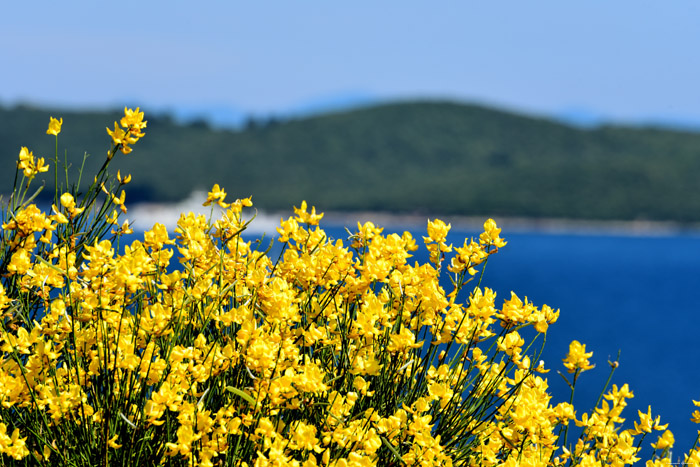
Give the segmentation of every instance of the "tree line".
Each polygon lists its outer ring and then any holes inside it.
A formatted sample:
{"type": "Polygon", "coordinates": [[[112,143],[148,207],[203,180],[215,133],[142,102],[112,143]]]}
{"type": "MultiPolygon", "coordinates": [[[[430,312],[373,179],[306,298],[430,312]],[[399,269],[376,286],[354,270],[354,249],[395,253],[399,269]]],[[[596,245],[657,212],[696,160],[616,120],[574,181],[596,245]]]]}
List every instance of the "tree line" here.
{"type": "MultiPolygon", "coordinates": [[[[231,198],[252,196],[257,208],[267,210],[289,209],[304,200],[324,211],[372,210],[435,215],[516,216],[539,218],[700,221],[700,133],[649,127],[602,126],[585,130],[553,121],[455,102],[419,101],[392,103],[311,117],[254,122],[239,129],[214,129],[202,121],[182,125],[167,115],[146,113],[146,135],[130,155],[120,155],[116,168],[134,177],[127,191],[127,203],[146,201],[170,202],[186,198],[193,190],[208,190],[215,182],[225,188],[231,198]]],[[[76,169],[87,152],[86,170],[94,172],[102,164],[111,141],[105,130],[123,112],[73,111],[17,106],[0,108],[0,193],[11,189],[17,155],[25,145],[38,157],[53,159],[55,140],[45,134],[50,115],[65,119],[59,139],[59,155],[76,169]]],[[[46,193],[53,193],[53,176],[47,178],[46,193]]]]}

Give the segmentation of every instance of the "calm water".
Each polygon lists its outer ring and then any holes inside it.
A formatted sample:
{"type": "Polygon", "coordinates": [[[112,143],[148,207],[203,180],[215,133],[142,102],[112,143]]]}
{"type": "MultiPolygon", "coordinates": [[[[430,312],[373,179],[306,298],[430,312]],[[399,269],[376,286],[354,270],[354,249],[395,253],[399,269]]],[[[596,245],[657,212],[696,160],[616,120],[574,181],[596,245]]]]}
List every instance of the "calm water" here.
{"type": "MultiPolygon", "coordinates": [[[[645,411],[650,404],[654,415],[661,415],[661,423],[669,423],[676,439],[674,453],[686,452],[694,441],[699,427],[689,421],[693,410],[692,399],[700,400],[700,302],[700,236],[688,235],[650,237],[591,235],[503,234],[509,244],[489,261],[483,285],[498,291],[498,306],[513,290],[521,299],[526,296],[539,307],[545,303],[561,311],[559,321],[549,329],[544,356],[546,366],[552,370],[546,375],[556,402],[568,401],[570,390],[556,370],[566,371],[561,362],[566,355],[570,341],[576,338],[594,352],[591,360],[597,367],[579,377],[574,401],[578,416],[592,408],[609,374],[608,359],[614,360],[620,350],[620,365],[611,382],[621,385],[627,382],[635,395],[623,413],[629,424],[638,419],[637,410],[645,411]]],[[[449,240],[460,246],[464,237],[477,236],[478,232],[453,232],[449,240]]],[[[327,234],[336,238],[346,238],[345,230],[326,227],[327,234]]],[[[424,261],[426,251],[421,247],[415,258],[424,261]]],[[[419,243],[424,231],[417,231],[413,234],[419,243]]]]}

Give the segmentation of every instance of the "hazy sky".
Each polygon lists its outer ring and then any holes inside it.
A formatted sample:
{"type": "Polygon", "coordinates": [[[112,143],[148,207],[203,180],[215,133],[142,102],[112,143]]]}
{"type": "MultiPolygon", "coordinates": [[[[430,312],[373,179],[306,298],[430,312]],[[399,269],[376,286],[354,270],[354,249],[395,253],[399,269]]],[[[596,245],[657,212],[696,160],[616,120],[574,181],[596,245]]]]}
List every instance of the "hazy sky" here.
{"type": "Polygon", "coordinates": [[[615,119],[680,118],[700,121],[700,0],[591,0],[581,1],[543,0],[503,2],[469,1],[452,2],[374,1],[335,2],[318,0],[278,2],[125,0],[116,2],[68,1],[62,2],[5,2],[0,17],[0,104],[20,101],[88,107],[134,103],[143,107],[230,106],[254,113],[279,112],[310,101],[348,95],[363,95],[381,99],[435,97],[481,102],[534,113],[554,114],[573,108],[589,109],[615,119]]]}

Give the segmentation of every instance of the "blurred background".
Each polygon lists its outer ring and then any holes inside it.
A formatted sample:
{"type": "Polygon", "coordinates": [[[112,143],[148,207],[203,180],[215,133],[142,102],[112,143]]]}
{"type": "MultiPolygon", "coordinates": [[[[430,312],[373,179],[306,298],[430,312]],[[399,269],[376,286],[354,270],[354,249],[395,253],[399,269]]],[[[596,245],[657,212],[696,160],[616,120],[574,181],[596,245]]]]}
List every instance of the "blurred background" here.
{"type": "MultiPolygon", "coordinates": [[[[34,138],[46,126],[47,113],[61,114],[66,122],[60,145],[78,161],[87,150],[95,167],[109,142],[103,129],[125,105],[146,111],[150,136],[118,167],[135,175],[128,199],[133,202],[176,202],[219,183],[235,197],[253,196],[258,209],[285,210],[305,199],[326,211],[383,211],[424,214],[550,218],[700,222],[700,198],[695,174],[700,173],[699,61],[694,58],[699,35],[695,22],[700,5],[690,0],[664,5],[649,1],[589,2],[570,5],[554,1],[502,6],[465,2],[437,6],[414,2],[362,2],[339,6],[322,2],[262,4],[214,1],[194,6],[186,1],[123,1],[111,8],[95,2],[26,4],[18,1],[5,6],[0,22],[2,76],[0,130],[6,164],[24,144],[39,154],[53,154],[54,140],[34,138]]],[[[13,175],[6,170],[0,180],[5,187],[13,175]]]]}
{"type": "Polygon", "coordinates": [[[4,6],[1,25],[3,78],[1,96],[6,105],[20,102],[76,108],[108,108],[135,103],[149,110],[172,110],[177,116],[210,118],[220,124],[238,123],[248,115],[283,116],[395,100],[435,98],[482,103],[506,109],[589,124],[605,121],[634,123],[657,122],[691,125],[700,123],[697,89],[700,65],[695,58],[698,35],[696,20],[700,6],[692,0],[679,0],[665,6],[652,1],[589,2],[573,4],[544,0],[534,5],[515,3],[504,7],[473,2],[450,2],[439,7],[411,1],[355,2],[351,5],[334,5],[318,1],[253,4],[242,2],[211,1],[195,6],[186,1],[124,1],[108,7],[101,3],[85,1],[33,3],[12,2],[4,6]]]}
{"type": "MultiPolygon", "coordinates": [[[[437,6],[416,2],[362,2],[339,6],[325,2],[261,4],[215,1],[194,6],[188,2],[126,1],[109,8],[97,2],[77,1],[66,4],[13,2],[5,7],[0,23],[2,82],[0,89],[0,135],[5,163],[14,159],[20,146],[29,145],[38,154],[53,154],[54,140],[34,138],[46,124],[47,113],[65,117],[61,146],[74,161],[89,153],[88,169],[101,165],[100,157],[109,142],[103,130],[116,116],[102,113],[137,106],[147,113],[149,136],[118,168],[135,174],[128,196],[131,203],[181,201],[218,183],[235,197],[253,196],[258,209],[287,210],[305,198],[325,211],[382,211],[424,214],[549,218],[700,222],[700,198],[695,174],[700,173],[700,110],[697,84],[700,78],[700,62],[694,59],[699,34],[695,22],[700,6],[691,0],[662,5],[652,1],[586,2],[572,5],[554,1],[502,6],[465,2],[437,6]]],[[[2,187],[11,182],[12,171],[3,171],[2,187]]]]}
{"type": "MultiPolygon", "coordinates": [[[[382,214],[394,230],[424,228],[426,217],[440,215],[460,226],[460,236],[477,233],[468,220],[496,217],[510,241],[486,276],[504,299],[511,291],[562,310],[561,322],[548,339],[547,366],[558,369],[572,338],[587,342],[598,366],[589,388],[577,395],[581,412],[591,407],[607,374],[607,360],[623,350],[618,383],[629,382],[636,396],[627,415],[630,423],[648,405],[672,425],[680,452],[691,446],[698,428],[690,423],[691,399],[700,400],[699,350],[692,333],[700,324],[695,294],[700,286],[700,243],[696,228],[700,218],[700,62],[698,58],[700,3],[694,0],[663,2],[636,0],[572,2],[448,2],[384,1],[329,2],[131,1],[108,3],[81,0],[69,2],[8,2],[0,16],[0,193],[10,191],[19,147],[28,146],[38,156],[53,158],[55,139],[45,135],[49,115],[65,118],[58,149],[75,166],[88,152],[87,171],[100,167],[110,142],[105,130],[129,106],[145,110],[148,128],[132,154],[115,159],[116,168],[134,176],[126,195],[131,217],[143,228],[202,201],[214,182],[226,188],[230,198],[251,196],[262,212],[288,211],[304,199],[334,217],[337,225],[382,214]]],[[[553,371],[549,379],[559,400],[569,400],[561,379],[553,371]]]]}

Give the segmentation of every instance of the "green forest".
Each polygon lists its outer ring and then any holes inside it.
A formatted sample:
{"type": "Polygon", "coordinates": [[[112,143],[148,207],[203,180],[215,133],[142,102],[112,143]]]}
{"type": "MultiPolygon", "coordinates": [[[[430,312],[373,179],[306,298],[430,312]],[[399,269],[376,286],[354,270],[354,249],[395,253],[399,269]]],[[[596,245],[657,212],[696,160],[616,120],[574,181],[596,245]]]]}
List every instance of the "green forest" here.
{"type": "MultiPolygon", "coordinates": [[[[225,188],[231,199],[252,196],[256,207],[265,210],[287,210],[305,200],[322,211],[376,211],[436,215],[503,216],[604,220],[669,220],[687,223],[700,221],[700,133],[649,127],[604,126],[584,129],[480,106],[449,102],[420,101],[385,104],[306,118],[252,120],[242,129],[211,129],[204,120],[180,125],[167,115],[146,113],[147,130],[130,155],[120,154],[113,167],[134,176],[127,190],[127,204],[146,201],[168,202],[184,199],[194,190],[208,190],[215,182],[225,188]]],[[[106,132],[123,113],[123,108],[108,112],[79,112],[19,105],[0,108],[0,193],[10,193],[20,147],[27,146],[37,157],[54,158],[55,138],[45,134],[50,115],[65,120],[59,139],[59,154],[76,170],[87,152],[86,173],[94,173],[102,164],[112,141],[106,132]]],[[[46,193],[53,193],[53,176],[47,176],[46,193]]]]}

